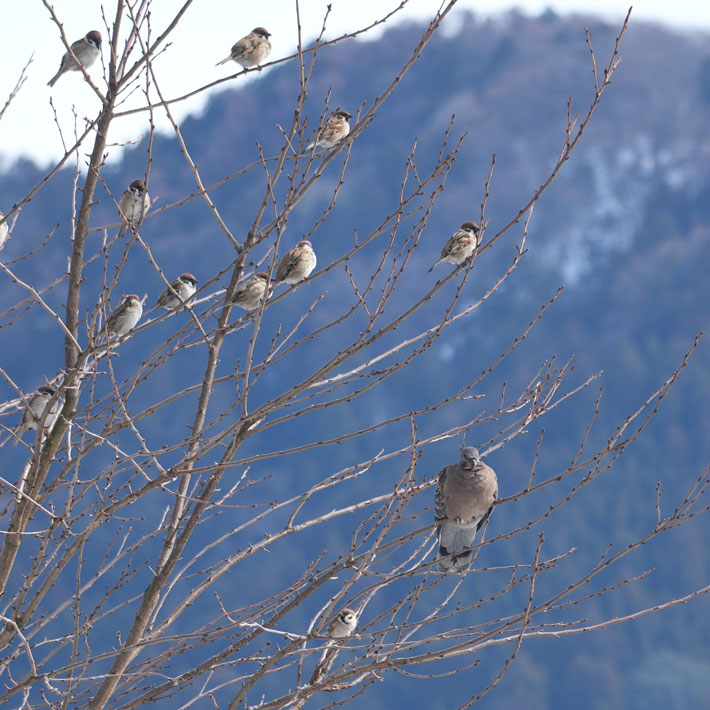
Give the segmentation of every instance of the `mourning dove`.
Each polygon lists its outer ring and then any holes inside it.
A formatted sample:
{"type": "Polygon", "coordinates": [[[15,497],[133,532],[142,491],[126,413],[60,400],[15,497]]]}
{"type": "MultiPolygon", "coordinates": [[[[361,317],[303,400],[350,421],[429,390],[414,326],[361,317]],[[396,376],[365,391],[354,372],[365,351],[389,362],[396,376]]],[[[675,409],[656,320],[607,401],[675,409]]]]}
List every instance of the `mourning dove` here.
{"type": "Polygon", "coordinates": [[[437,527],[439,546],[437,558],[439,571],[443,572],[467,570],[473,557],[471,547],[474,543],[476,533],[489,518],[497,497],[498,487],[496,475],[492,468],[481,461],[478,450],[473,447],[464,447],[458,463],[446,466],[440,473],[435,494],[435,519],[437,527]]]}

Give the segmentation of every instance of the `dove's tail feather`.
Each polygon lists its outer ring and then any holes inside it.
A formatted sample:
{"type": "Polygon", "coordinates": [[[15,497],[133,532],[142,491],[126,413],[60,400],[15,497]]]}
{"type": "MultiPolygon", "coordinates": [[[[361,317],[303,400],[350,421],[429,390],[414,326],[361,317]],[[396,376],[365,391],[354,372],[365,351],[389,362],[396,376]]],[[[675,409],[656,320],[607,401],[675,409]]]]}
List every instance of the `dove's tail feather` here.
{"type": "Polygon", "coordinates": [[[444,523],[439,530],[438,570],[442,572],[467,570],[471,563],[473,554],[471,548],[475,541],[476,527],[466,528],[444,523]]]}

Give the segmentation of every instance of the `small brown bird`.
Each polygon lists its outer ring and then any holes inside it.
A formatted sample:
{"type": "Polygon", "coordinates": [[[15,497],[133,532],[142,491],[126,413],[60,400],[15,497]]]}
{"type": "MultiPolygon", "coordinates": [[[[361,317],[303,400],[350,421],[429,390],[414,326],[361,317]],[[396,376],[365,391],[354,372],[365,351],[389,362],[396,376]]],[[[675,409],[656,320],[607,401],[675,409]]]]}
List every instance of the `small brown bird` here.
{"type": "Polygon", "coordinates": [[[333,619],[328,628],[328,635],[334,638],[343,638],[351,635],[357,626],[358,619],[355,611],[349,608],[343,608],[337,616],[333,619]]]}
{"type": "Polygon", "coordinates": [[[108,331],[113,333],[120,337],[126,334],[135,327],[142,316],[143,310],[141,301],[137,295],[132,294],[125,297],[121,304],[117,307],[109,317],[107,321],[107,327],[108,331]]]}
{"type": "MultiPolygon", "coordinates": [[[[35,393],[28,400],[28,405],[24,411],[20,428],[15,435],[13,445],[18,444],[25,432],[32,430],[37,430],[51,400],[55,393],[55,389],[50,386],[44,385],[39,387],[35,393]]],[[[47,413],[44,422],[44,429],[49,430],[54,425],[60,409],[62,405],[59,398],[52,405],[50,410],[47,413]]]]}
{"type": "Polygon", "coordinates": [[[252,30],[251,33],[240,39],[233,45],[229,56],[219,62],[216,66],[221,65],[231,60],[236,62],[245,69],[254,67],[260,65],[267,57],[271,50],[271,44],[268,39],[271,35],[264,27],[257,27],[252,30]]]}
{"type": "Polygon", "coordinates": [[[316,266],[317,262],[316,256],[311,244],[308,240],[301,240],[298,244],[286,253],[277,266],[274,282],[275,287],[281,283],[294,284],[298,283],[310,275],[316,266]]]}
{"type": "Polygon", "coordinates": [[[233,305],[237,305],[247,311],[254,310],[260,306],[265,297],[267,298],[270,290],[268,279],[268,274],[265,272],[259,272],[253,277],[238,286],[231,301],[233,305]]]}
{"type": "Polygon", "coordinates": [[[478,450],[473,447],[464,447],[461,452],[460,461],[456,464],[448,465],[440,472],[435,493],[435,520],[437,528],[439,547],[437,557],[439,571],[446,573],[450,571],[465,571],[470,565],[473,552],[470,548],[474,544],[476,533],[490,517],[498,492],[497,478],[493,469],[481,461],[478,450]]]}
{"type": "Polygon", "coordinates": [[[51,88],[63,74],[68,71],[80,71],[79,63],[86,69],[95,63],[100,55],[102,39],[100,32],[96,31],[89,31],[86,36],[72,43],[71,48],[74,56],[68,52],[63,55],[60,67],[56,75],[47,83],[51,88]]]}
{"type": "Polygon", "coordinates": [[[351,635],[357,626],[358,618],[356,612],[348,608],[343,608],[331,622],[328,627],[326,634],[332,638],[327,643],[315,668],[310,680],[311,685],[317,682],[328,673],[337,657],[339,651],[336,643],[334,639],[340,639],[345,638],[351,635]]]}
{"type": "Polygon", "coordinates": [[[316,140],[308,145],[307,150],[311,149],[318,146],[329,148],[333,146],[348,135],[350,131],[349,119],[351,118],[351,114],[344,110],[338,109],[332,113],[325,123],[316,140]]]}
{"type": "Polygon", "coordinates": [[[166,287],[161,293],[156,302],[151,309],[162,308],[170,310],[189,300],[196,291],[197,279],[193,274],[187,272],[182,274],[175,280],[171,282],[170,288],[166,287]]]}
{"type": "Polygon", "coordinates": [[[467,221],[462,224],[458,231],[453,234],[448,240],[441,251],[440,257],[429,270],[430,272],[441,263],[446,262],[457,265],[461,263],[473,255],[475,251],[481,243],[481,233],[478,224],[472,221],[467,221]]]}
{"type": "Polygon", "coordinates": [[[123,191],[119,200],[119,217],[125,220],[121,226],[118,233],[119,238],[125,234],[128,225],[133,225],[140,222],[144,217],[146,212],[150,206],[150,196],[142,179],[136,179],[131,182],[129,187],[123,191]]]}

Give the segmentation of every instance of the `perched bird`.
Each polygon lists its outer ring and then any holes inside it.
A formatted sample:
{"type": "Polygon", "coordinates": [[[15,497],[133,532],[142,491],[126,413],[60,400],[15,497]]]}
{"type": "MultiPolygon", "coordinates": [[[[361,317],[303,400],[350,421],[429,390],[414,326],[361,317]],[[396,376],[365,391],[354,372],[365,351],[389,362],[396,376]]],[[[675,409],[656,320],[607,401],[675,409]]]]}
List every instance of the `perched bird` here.
{"type": "Polygon", "coordinates": [[[132,181],[127,189],[123,191],[119,200],[119,217],[125,220],[119,230],[118,237],[122,237],[125,233],[127,229],[127,223],[132,225],[141,221],[150,205],[151,200],[143,179],[137,179],[132,181]]]}
{"type": "Polygon", "coordinates": [[[337,616],[333,619],[328,628],[328,635],[334,638],[343,638],[351,635],[356,627],[358,619],[355,611],[349,608],[343,608],[337,616]]]}
{"type": "Polygon", "coordinates": [[[259,272],[253,277],[238,286],[232,299],[232,304],[239,306],[247,311],[254,310],[260,306],[265,297],[267,297],[270,290],[268,279],[268,274],[265,272],[259,272]]]}
{"type": "Polygon", "coordinates": [[[441,251],[440,257],[429,270],[430,272],[441,263],[446,262],[458,265],[470,257],[481,243],[481,234],[479,226],[475,222],[467,221],[462,224],[458,231],[453,234],[448,240],[441,251]]]}
{"type": "Polygon", "coordinates": [[[120,337],[126,334],[135,327],[142,315],[143,309],[141,301],[137,295],[132,294],[125,297],[121,304],[117,307],[109,317],[106,324],[108,331],[113,333],[120,337]]]}
{"type": "Polygon", "coordinates": [[[345,638],[351,635],[357,626],[358,618],[356,612],[348,608],[343,608],[331,622],[327,629],[327,635],[332,638],[327,643],[316,666],[309,682],[312,684],[319,682],[330,670],[338,655],[338,648],[334,639],[338,639],[345,638]]]}
{"type": "Polygon", "coordinates": [[[327,119],[322,129],[319,133],[315,141],[308,145],[307,150],[311,149],[318,146],[329,148],[333,146],[348,135],[350,131],[349,119],[351,118],[351,114],[344,110],[338,109],[327,119]]]}
{"type": "Polygon", "coordinates": [[[267,57],[271,50],[271,44],[268,39],[271,35],[264,27],[257,27],[252,30],[251,33],[240,39],[234,44],[229,55],[215,66],[221,65],[231,60],[236,62],[245,69],[254,67],[260,65],[267,57]]]}
{"type": "Polygon", "coordinates": [[[439,547],[437,558],[439,571],[443,572],[467,570],[472,559],[472,549],[466,549],[473,545],[476,533],[488,519],[492,511],[498,490],[497,478],[494,470],[481,461],[478,450],[473,447],[464,447],[461,452],[460,461],[456,464],[448,465],[440,472],[435,495],[435,519],[437,527],[439,547]]]}
{"type": "Polygon", "coordinates": [[[197,278],[192,274],[188,272],[182,274],[175,280],[171,282],[170,288],[166,287],[162,292],[153,306],[151,310],[157,308],[173,309],[185,302],[196,292],[197,278]]]}
{"type": "Polygon", "coordinates": [[[100,32],[94,30],[87,33],[86,36],[76,41],[71,44],[71,50],[74,55],[67,51],[62,58],[60,67],[56,75],[47,83],[51,88],[63,74],[68,71],[80,71],[80,64],[86,69],[95,63],[100,55],[102,39],[100,32]]]}
{"type": "MultiPolygon", "coordinates": [[[[8,236],[9,231],[9,227],[7,222],[3,222],[5,223],[0,224],[0,247],[1,249],[8,236]]],[[[0,220],[4,219],[4,213],[0,210],[0,220]]]]}
{"type": "MultiPolygon", "coordinates": [[[[37,430],[51,400],[56,391],[50,386],[44,385],[39,387],[35,393],[29,398],[27,406],[23,414],[21,425],[15,436],[13,444],[16,445],[20,441],[22,436],[29,430],[37,430]]],[[[44,427],[47,431],[54,425],[61,406],[60,400],[58,398],[51,406],[44,420],[44,427]]]]}
{"type": "Polygon", "coordinates": [[[298,244],[286,253],[277,266],[274,282],[275,286],[281,283],[295,284],[306,278],[314,269],[317,263],[317,259],[311,244],[308,240],[301,240],[298,244]]]}

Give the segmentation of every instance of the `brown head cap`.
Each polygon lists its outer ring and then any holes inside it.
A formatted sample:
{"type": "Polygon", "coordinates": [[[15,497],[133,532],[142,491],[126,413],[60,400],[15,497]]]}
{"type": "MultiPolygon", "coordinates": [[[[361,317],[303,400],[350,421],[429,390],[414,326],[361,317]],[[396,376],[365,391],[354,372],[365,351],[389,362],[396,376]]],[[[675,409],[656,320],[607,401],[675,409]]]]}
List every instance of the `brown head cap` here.
{"type": "Polygon", "coordinates": [[[95,30],[91,30],[93,31],[88,32],[85,38],[87,41],[90,40],[100,49],[102,41],[102,38],[100,32],[95,30]]]}

